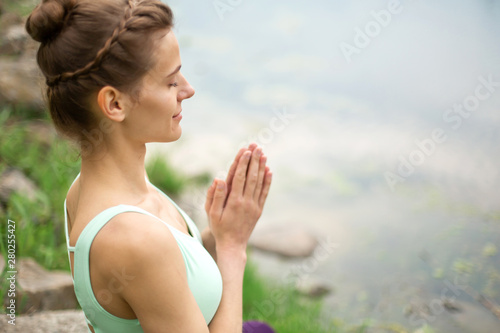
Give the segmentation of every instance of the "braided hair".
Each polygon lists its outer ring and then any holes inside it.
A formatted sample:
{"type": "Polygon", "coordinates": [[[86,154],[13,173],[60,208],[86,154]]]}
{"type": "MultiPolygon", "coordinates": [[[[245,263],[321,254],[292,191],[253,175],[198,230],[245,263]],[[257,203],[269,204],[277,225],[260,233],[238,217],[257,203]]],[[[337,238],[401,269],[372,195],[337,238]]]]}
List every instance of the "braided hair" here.
{"type": "Polygon", "coordinates": [[[172,28],[174,15],[168,6],[156,0],[43,0],[31,13],[26,23],[26,29],[32,38],[41,43],[37,55],[37,62],[45,78],[46,86],[46,96],[51,117],[57,130],[64,135],[78,141],[82,140],[82,134],[96,125],[96,117],[90,110],[90,97],[102,87],[111,86],[136,96],[140,88],[140,80],[154,64],[152,56],[155,43],[154,32],[172,28]]]}

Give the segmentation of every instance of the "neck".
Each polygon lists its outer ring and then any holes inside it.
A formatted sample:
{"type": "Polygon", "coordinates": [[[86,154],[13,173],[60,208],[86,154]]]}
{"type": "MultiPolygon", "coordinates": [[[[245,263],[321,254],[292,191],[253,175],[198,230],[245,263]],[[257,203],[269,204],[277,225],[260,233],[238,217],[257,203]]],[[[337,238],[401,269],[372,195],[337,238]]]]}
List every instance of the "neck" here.
{"type": "Polygon", "coordinates": [[[130,142],[122,142],[118,145],[108,142],[105,142],[97,147],[100,150],[90,154],[82,154],[81,175],[82,183],[103,185],[108,188],[112,188],[115,193],[127,193],[139,200],[144,199],[148,192],[146,183],[145,160],[146,148],[145,144],[134,144],[130,142]]]}

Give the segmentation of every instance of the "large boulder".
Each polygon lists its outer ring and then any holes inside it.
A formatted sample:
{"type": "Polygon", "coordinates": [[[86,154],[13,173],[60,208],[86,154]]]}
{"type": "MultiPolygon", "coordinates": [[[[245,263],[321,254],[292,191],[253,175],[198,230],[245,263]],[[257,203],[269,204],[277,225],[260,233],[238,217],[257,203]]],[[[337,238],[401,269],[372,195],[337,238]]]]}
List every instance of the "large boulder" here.
{"type": "Polygon", "coordinates": [[[32,313],[38,311],[69,309],[75,309],[77,306],[77,302],[73,287],[73,282],[69,272],[57,271],[48,271],[39,265],[31,258],[25,258],[17,261],[17,283],[16,304],[18,313],[32,313]]]}
{"type": "Polygon", "coordinates": [[[27,57],[16,59],[1,57],[0,60],[0,85],[0,105],[17,105],[36,110],[44,110],[43,90],[40,72],[34,59],[27,57]]]}
{"type": "MultiPolygon", "coordinates": [[[[0,8],[0,13],[1,14],[0,19],[0,31],[1,35],[5,35],[4,31],[5,33],[9,28],[13,26],[22,24],[24,19],[20,16],[14,13],[10,12],[2,13],[0,8]]],[[[1,7],[2,2],[0,2],[0,7],[1,7]]]]}
{"type": "Polygon", "coordinates": [[[0,315],[0,332],[19,333],[88,333],[84,315],[81,310],[62,310],[58,311],[54,311],[42,312],[31,315],[17,315],[15,322],[15,326],[8,323],[9,317],[5,315],[0,315]]]}
{"type": "Polygon", "coordinates": [[[14,13],[7,12],[0,16],[0,74],[0,105],[11,105],[25,107],[34,110],[44,110],[42,77],[36,63],[36,54],[39,44],[28,35],[25,29],[25,19],[14,13]]]}
{"type": "Polygon", "coordinates": [[[28,41],[29,36],[27,34],[25,29],[24,24],[16,24],[8,27],[2,35],[0,35],[0,54],[5,55],[21,55],[25,48],[25,45],[28,41]]]}
{"type": "Polygon", "coordinates": [[[317,238],[312,235],[306,230],[296,227],[285,227],[281,228],[274,228],[257,232],[250,238],[249,243],[253,247],[263,251],[271,252],[286,257],[307,257],[312,255],[318,243],[317,238]]]}
{"type": "Polygon", "coordinates": [[[53,124],[43,120],[33,120],[26,124],[26,131],[30,134],[29,139],[46,147],[50,147],[50,146],[54,145],[55,140],[58,140],[57,134],[55,128],[53,124]]]}
{"type": "Polygon", "coordinates": [[[12,193],[17,193],[30,200],[34,200],[36,197],[36,195],[39,190],[34,182],[23,174],[21,171],[11,168],[13,169],[8,169],[0,175],[0,203],[4,204],[8,202],[10,197],[12,193]]]}

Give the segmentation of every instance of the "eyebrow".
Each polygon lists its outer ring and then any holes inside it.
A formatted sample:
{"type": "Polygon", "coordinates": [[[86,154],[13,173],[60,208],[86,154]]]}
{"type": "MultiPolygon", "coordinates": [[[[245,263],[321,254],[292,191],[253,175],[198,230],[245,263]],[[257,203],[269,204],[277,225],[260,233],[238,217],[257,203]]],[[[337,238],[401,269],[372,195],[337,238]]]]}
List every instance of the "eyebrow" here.
{"type": "Polygon", "coordinates": [[[180,71],[182,65],[179,65],[173,72],[166,76],[169,77],[175,74],[180,71]]]}

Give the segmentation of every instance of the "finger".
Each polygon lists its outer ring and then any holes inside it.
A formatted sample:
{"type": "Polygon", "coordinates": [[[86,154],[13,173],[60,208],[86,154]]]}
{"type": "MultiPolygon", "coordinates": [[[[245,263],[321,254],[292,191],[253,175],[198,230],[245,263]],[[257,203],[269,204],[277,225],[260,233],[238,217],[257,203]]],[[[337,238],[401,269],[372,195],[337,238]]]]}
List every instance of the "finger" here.
{"type": "Polygon", "coordinates": [[[249,143],[248,150],[250,150],[252,152],[259,146],[255,143],[251,143],[250,145],[249,143]]]}
{"type": "Polygon", "coordinates": [[[247,151],[247,149],[245,148],[241,148],[238,152],[228,172],[228,174],[226,178],[226,182],[228,190],[228,194],[230,192],[233,178],[236,171],[236,168],[238,164],[239,160],[245,151],[247,151]]]}
{"type": "Polygon", "coordinates": [[[272,175],[273,175],[271,171],[270,172],[267,166],[266,168],[266,172],[262,189],[259,199],[259,206],[261,209],[263,208],[269,192],[270,187],[272,180],[272,175]]]}
{"type": "Polygon", "coordinates": [[[207,195],[205,205],[205,210],[207,214],[208,214],[212,205],[214,195],[215,191],[215,185],[216,181],[215,178],[211,185],[208,189],[207,191],[207,195]]]}
{"type": "Polygon", "coordinates": [[[257,179],[256,188],[254,192],[254,198],[256,202],[258,202],[263,185],[264,178],[266,170],[266,166],[267,158],[265,155],[261,155],[258,175],[257,179]]]}
{"type": "Polygon", "coordinates": [[[231,184],[227,182],[230,178],[231,182],[233,177],[229,177],[229,175],[235,176],[234,175],[235,170],[236,172],[236,168],[238,165],[238,161],[241,156],[244,152],[248,150],[249,150],[251,154],[258,146],[256,143],[252,143],[248,145],[248,148],[241,148],[233,162],[233,164],[232,164],[228,174],[228,177],[226,178],[226,183],[229,185],[228,188],[230,187],[231,184]],[[230,172],[233,171],[232,173],[230,172]]]}
{"type": "Polygon", "coordinates": [[[253,151],[252,158],[250,162],[247,174],[247,178],[244,191],[244,196],[248,198],[253,198],[256,187],[258,177],[259,169],[260,159],[262,155],[262,149],[259,147],[253,151]]]}
{"type": "Polygon", "coordinates": [[[236,196],[234,197],[242,196],[243,194],[248,167],[250,160],[251,155],[252,155],[250,151],[246,151],[239,160],[234,177],[233,178],[232,187],[231,191],[230,196],[236,196]]]}
{"type": "Polygon", "coordinates": [[[214,186],[214,192],[213,201],[209,212],[209,216],[212,221],[218,221],[221,217],[226,196],[226,185],[224,180],[216,179],[216,186],[214,186]]]}

